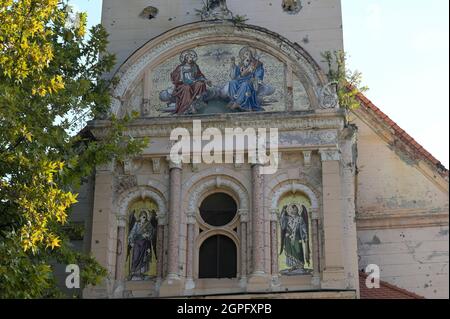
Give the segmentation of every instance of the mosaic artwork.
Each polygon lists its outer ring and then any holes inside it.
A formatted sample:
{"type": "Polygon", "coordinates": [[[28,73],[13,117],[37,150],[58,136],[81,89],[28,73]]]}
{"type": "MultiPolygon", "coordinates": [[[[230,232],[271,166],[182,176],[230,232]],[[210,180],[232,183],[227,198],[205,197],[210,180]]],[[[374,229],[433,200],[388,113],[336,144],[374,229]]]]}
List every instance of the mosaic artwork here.
{"type": "MultiPolygon", "coordinates": [[[[271,55],[248,46],[236,44],[216,44],[202,46],[184,51],[161,64],[151,71],[151,88],[144,114],[151,117],[173,115],[208,114],[244,112],[273,112],[286,110],[288,90],[286,84],[286,67],[284,63],[271,55]]],[[[309,101],[306,91],[300,81],[295,76],[294,105],[294,110],[303,110],[309,108],[309,101]]],[[[143,90],[135,88],[128,102],[128,109],[139,110],[138,101],[143,99],[143,90]]]]}
{"type": "Polygon", "coordinates": [[[310,203],[307,198],[299,194],[296,194],[286,197],[280,202],[279,225],[279,267],[281,275],[302,275],[311,273],[312,269],[311,246],[311,227],[309,210],[310,203]]]}
{"type": "Polygon", "coordinates": [[[141,201],[131,206],[129,217],[127,238],[128,240],[126,261],[128,270],[128,279],[133,281],[138,280],[147,280],[155,277],[158,257],[156,248],[157,240],[157,209],[155,204],[151,201],[141,201]]]}

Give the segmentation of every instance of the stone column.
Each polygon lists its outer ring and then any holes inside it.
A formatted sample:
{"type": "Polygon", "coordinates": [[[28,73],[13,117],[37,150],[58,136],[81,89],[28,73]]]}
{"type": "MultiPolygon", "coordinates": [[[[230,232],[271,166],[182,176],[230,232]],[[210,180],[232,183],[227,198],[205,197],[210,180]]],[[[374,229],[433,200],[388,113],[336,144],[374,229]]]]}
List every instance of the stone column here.
{"type": "Polygon", "coordinates": [[[167,261],[167,275],[166,279],[162,284],[160,288],[159,295],[160,297],[177,296],[182,293],[182,286],[179,271],[179,241],[180,233],[181,211],[181,193],[182,165],[181,161],[175,162],[168,157],[170,176],[169,204],[168,225],[168,238],[167,261]]]}
{"type": "Polygon", "coordinates": [[[252,195],[252,219],[253,261],[253,275],[265,275],[264,266],[264,221],[263,202],[264,180],[264,176],[260,174],[260,169],[262,166],[258,164],[252,165],[252,184],[253,188],[252,195]]]}
{"type": "Polygon", "coordinates": [[[261,164],[254,164],[251,171],[252,177],[252,184],[253,188],[252,193],[252,253],[253,251],[252,260],[253,271],[248,281],[247,290],[251,292],[265,291],[270,288],[270,279],[268,275],[265,271],[265,246],[264,237],[265,233],[264,206],[264,177],[260,172],[261,164]]]}
{"type": "Polygon", "coordinates": [[[320,150],[322,162],[323,203],[323,208],[324,246],[324,264],[322,278],[322,288],[337,289],[343,288],[344,273],[343,252],[343,226],[341,181],[340,166],[340,155],[339,150],[320,150]]]}
{"type": "Polygon", "coordinates": [[[245,286],[247,281],[248,268],[247,265],[247,256],[248,258],[247,251],[247,225],[249,220],[248,217],[248,211],[246,210],[239,210],[238,215],[239,213],[240,219],[240,232],[241,254],[241,269],[240,273],[241,277],[241,285],[245,286]]]}
{"type": "Polygon", "coordinates": [[[117,238],[116,261],[115,280],[113,296],[115,298],[123,298],[123,293],[125,289],[125,280],[126,280],[124,271],[126,262],[126,249],[127,245],[126,238],[126,224],[127,224],[125,216],[120,216],[117,220],[118,225],[117,230],[117,238]]]}
{"type": "Polygon", "coordinates": [[[314,286],[320,286],[320,250],[319,229],[318,224],[319,226],[319,214],[317,210],[313,210],[311,215],[312,219],[311,221],[312,239],[312,250],[313,272],[313,282],[312,282],[314,286]]]}
{"type": "Polygon", "coordinates": [[[169,223],[168,230],[169,234],[168,261],[168,279],[179,279],[179,243],[180,227],[181,215],[180,217],[181,209],[181,186],[182,166],[181,162],[177,163],[169,160],[170,178],[169,210],[169,223]]]}
{"type": "Polygon", "coordinates": [[[157,216],[158,220],[157,237],[157,282],[160,284],[164,275],[164,271],[163,267],[164,263],[164,233],[166,228],[167,222],[167,217],[166,213],[157,216]]]}
{"type": "Polygon", "coordinates": [[[187,221],[187,248],[186,275],[186,279],[185,290],[191,290],[195,288],[195,283],[193,279],[194,277],[194,251],[195,231],[195,227],[196,221],[195,217],[196,213],[195,211],[191,212],[188,212],[187,221]]]}
{"type": "Polygon", "coordinates": [[[125,237],[126,233],[126,217],[122,216],[118,218],[117,240],[116,263],[116,277],[115,275],[116,280],[121,281],[125,280],[124,272],[126,253],[127,242],[125,237]]]}
{"type": "Polygon", "coordinates": [[[270,217],[270,228],[271,232],[270,236],[271,240],[271,263],[272,285],[275,286],[279,286],[278,278],[279,280],[279,271],[278,238],[277,230],[278,226],[278,210],[272,210],[270,217]]]}

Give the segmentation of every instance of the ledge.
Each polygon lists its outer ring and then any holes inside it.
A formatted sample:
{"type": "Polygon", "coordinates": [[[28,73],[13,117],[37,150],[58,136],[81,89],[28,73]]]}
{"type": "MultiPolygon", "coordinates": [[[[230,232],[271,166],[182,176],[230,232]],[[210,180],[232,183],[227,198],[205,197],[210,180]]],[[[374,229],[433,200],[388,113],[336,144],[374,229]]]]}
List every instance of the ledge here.
{"type": "Polygon", "coordinates": [[[424,211],[392,211],[394,212],[380,213],[375,212],[359,214],[357,216],[357,231],[366,230],[388,229],[411,228],[419,228],[432,227],[449,226],[449,212],[447,211],[434,212],[424,211]]]}

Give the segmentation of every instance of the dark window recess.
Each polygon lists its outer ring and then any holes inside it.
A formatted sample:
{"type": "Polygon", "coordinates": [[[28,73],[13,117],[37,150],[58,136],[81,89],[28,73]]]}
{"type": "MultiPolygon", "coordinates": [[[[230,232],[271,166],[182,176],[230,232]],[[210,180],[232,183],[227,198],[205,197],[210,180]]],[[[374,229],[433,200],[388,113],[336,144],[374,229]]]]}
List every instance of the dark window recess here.
{"type": "Polygon", "coordinates": [[[203,201],[200,207],[200,214],[203,220],[207,223],[212,226],[225,226],[233,220],[236,215],[237,211],[237,205],[233,198],[227,194],[221,193],[217,193],[209,196],[203,201]]]}
{"type": "Polygon", "coordinates": [[[229,237],[221,235],[213,236],[205,240],[200,249],[199,260],[199,278],[237,278],[237,249],[235,243],[229,237]]]}

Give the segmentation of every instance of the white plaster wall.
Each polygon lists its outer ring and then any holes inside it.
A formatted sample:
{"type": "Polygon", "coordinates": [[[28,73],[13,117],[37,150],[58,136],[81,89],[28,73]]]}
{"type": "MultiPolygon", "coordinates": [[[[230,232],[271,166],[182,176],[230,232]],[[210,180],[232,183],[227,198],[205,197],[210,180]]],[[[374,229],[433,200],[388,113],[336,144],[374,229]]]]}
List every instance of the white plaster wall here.
{"type": "MultiPolygon", "coordinates": [[[[321,63],[321,52],[328,50],[341,50],[343,46],[341,7],[340,0],[302,0],[303,8],[298,15],[290,15],[284,12],[281,7],[282,0],[227,0],[228,7],[234,14],[245,15],[250,19],[246,23],[263,27],[278,33],[292,41],[298,43],[311,54],[317,62],[321,63]]],[[[185,24],[200,21],[200,17],[196,13],[195,9],[201,9],[203,0],[131,0],[127,1],[119,0],[103,0],[102,22],[111,36],[109,50],[117,55],[118,61],[117,68],[137,49],[151,39],[175,27],[185,24]],[[143,9],[150,5],[160,9],[157,18],[150,20],[138,17],[143,9]]]]}
{"type": "Polygon", "coordinates": [[[385,281],[428,298],[449,298],[449,259],[448,250],[449,246],[448,226],[444,227],[438,227],[403,229],[372,230],[358,231],[358,242],[359,264],[361,270],[370,264],[377,264],[381,270],[381,280],[385,281]]]}

